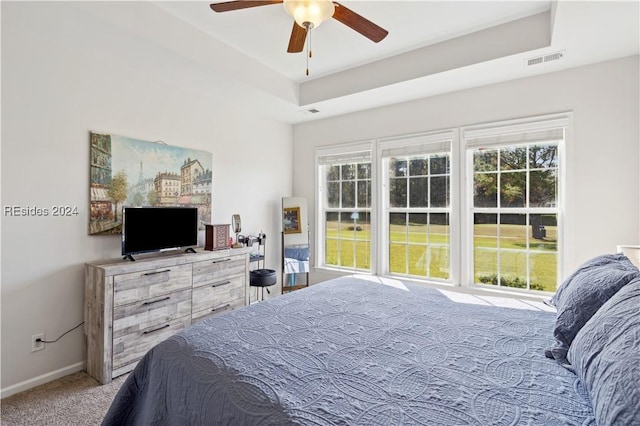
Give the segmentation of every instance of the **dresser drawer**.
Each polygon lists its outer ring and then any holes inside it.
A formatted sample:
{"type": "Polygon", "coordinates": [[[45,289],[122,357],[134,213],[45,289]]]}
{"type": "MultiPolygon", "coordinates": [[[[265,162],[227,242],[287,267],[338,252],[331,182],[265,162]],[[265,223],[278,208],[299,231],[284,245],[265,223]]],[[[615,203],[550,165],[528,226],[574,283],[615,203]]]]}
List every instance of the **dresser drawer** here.
{"type": "Polygon", "coordinates": [[[132,363],[136,362],[148,351],[154,346],[169,337],[191,324],[191,316],[188,315],[183,317],[169,321],[164,322],[157,325],[118,337],[113,339],[113,370],[118,369],[132,363]]]}
{"type": "Polygon", "coordinates": [[[181,291],[167,294],[144,300],[134,303],[115,307],[113,313],[113,338],[136,332],[150,328],[156,325],[162,325],[170,321],[181,317],[190,315],[192,309],[191,289],[181,291]]]}
{"type": "Polygon", "coordinates": [[[199,287],[198,286],[220,281],[222,279],[228,277],[246,274],[246,256],[228,256],[222,258],[194,263],[193,266],[193,287],[199,287]]]}
{"type": "Polygon", "coordinates": [[[222,306],[237,299],[245,299],[245,276],[241,275],[233,277],[223,278],[213,282],[193,289],[193,293],[192,312],[198,312],[204,310],[222,306]]]}
{"type": "Polygon", "coordinates": [[[145,299],[152,298],[179,290],[191,287],[191,282],[192,268],[191,264],[185,264],[148,270],[137,272],[118,275],[114,276],[114,306],[124,305],[145,299]]]}
{"type": "Polygon", "coordinates": [[[194,311],[192,314],[192,323],[195,323],[210,317],[224,313],[229,312],[235,309],[245,306],[245,301],[244,296],[234,300],[228,301],[211,306],[199,311],[194,311]]]}

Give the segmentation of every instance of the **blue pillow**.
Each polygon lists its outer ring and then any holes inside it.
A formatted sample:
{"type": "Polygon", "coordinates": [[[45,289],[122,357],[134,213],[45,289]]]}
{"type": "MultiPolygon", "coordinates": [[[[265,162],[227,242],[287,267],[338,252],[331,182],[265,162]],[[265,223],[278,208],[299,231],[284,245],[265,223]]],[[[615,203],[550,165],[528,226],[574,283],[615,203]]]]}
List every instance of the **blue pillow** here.
{"type": "Polygon", "coordinates": [[[557,306],[557,301],[567,289],[571,289],[573,280],[577,275],[582,273],[587,270],[597,268],[612,263],[618,263],[623,267],[632,271],[637,269],[625,255],[621,253],[617,253],[613,254],[606,254],[595,257],[581,264],[579,268],[563,282],[549,302],[550,305],[557,306]]]}
{"type": "Polygon", "coordinates": [[[606,302],[576,336],[568,352],[568,359],[590,396],[597,425],[640,425],[640,278],[636,278],[606,302]]]}
{"type": "Polygon", "coordinates": [[[569,368],[569,363],[566,358],[567,352],[576,335],[584,325],[598,310],[602,305],[624,286],[636,277],[640,277],[640,271],[623,255],[606,255],[591,260],[583,265],[563,283],[554,299],[557,310],[557,316],[554,329],[555,345],[545,351],[545,355],[556,360],[564,366],[569,368]]]}

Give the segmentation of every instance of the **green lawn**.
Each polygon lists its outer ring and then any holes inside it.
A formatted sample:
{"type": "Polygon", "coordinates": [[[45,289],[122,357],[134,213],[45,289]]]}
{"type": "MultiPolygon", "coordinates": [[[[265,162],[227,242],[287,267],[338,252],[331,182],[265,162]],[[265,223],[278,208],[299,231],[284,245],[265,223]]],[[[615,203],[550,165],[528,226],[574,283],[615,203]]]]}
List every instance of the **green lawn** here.
{"type": "MultiPolygon", "coordinates": [[[[498,239],[498,225],[492,224],[474,225],[474,281],[497,285],[498,278],[496,272],[500,271],[501,285],[516,287],[526,287],[527,260],[529,264],[531,288],[540,290],[555,291],[557,278],[557,228],[550,226],[546,227],[546,236],[544,240],[537,240],[530,237],[530,227],[519,225],[500,225],[500,235],[498,239]],[[529,254],[527,259],[527,237],[529,241],[529,254]]],[[[390,272],[425,277],[449,279],[449,255],[448,251],[449,237],[449,227],[445,225],[431,225],[427,231],[427,225],[411,225],[407,228],[402,225],[390,225],[390,272]]],[[[339,228],[337,222],[328,222],[327,226],[326,253],[326,264],[363,269],[370,269],[370,226],[366,224],[357,224],[362,229],[354,232],[352,224],[344,224],[339,228]]]]}

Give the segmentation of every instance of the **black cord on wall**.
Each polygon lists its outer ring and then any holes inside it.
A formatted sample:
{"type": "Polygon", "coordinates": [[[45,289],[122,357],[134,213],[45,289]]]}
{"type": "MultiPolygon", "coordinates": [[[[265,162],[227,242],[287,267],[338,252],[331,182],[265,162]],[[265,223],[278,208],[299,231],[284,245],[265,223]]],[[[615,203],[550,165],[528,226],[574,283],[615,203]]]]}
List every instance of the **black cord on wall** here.
{"type": "Polygon", "coordinates": [[[48,340],[36,339],[36,342],[49,343],[54,343],[61,339],[64,336],[74,330],[78,328],[84,324],[84,321],[79,324],[71,329],[65,332],[57,338],[53,340],[48,340]]]}

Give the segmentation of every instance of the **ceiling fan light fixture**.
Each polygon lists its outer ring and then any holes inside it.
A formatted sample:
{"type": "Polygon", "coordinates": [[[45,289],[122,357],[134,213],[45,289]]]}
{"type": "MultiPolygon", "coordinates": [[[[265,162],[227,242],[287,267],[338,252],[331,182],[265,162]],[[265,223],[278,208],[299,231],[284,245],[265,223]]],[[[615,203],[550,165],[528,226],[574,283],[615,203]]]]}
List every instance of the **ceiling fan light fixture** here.
{"type": "Polygon", "coordinates": [[[294,18],[295,22],[300,26],[307,29],[316,28],[323,22],[329,19],[334,15],[335,7],[331,0],[284,0],[283,5],[285,10],[290,16],[294,18]]]}

